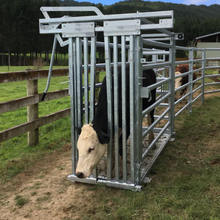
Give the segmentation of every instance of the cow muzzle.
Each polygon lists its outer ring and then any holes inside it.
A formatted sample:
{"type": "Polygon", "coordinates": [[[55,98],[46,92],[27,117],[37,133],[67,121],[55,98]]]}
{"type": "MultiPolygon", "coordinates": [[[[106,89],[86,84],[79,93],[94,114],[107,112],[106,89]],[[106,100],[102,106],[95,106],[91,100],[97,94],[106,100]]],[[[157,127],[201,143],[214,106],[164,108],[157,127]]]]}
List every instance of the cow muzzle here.
{"type": "Polygon", "coordinates": [[[81,172],[77,172],[76,175],[78,178],[85,178],[83,173],[81,172]]]}

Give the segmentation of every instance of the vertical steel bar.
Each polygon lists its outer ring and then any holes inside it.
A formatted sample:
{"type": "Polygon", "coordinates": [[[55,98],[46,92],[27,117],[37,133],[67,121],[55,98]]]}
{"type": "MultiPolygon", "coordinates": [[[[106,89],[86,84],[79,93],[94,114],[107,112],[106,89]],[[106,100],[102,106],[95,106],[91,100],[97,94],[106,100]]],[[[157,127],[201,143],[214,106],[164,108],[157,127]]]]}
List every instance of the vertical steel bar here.
{"type": "Polygon", "coordinates": [[[170,121],[169,131],[170,129],[170,135],[174,135],[174,129],[175,111],[174,112],[175,104],[175,69],[175,43],[174,34],[173,34],[170,40],[170,42],[172,46],[169,50],[169,61],[172,62],[171,66],[169,66],[169,78],[170,80],[169,85],[169,89],[170,97],[168,100],[168,102],[170,109],[168,116],[168,124],[170,121]]]}
{"type": "MultiPolygon", "coordinates": [[[[94,117],[95,113],[95,81],[96,75],[95,77],[96,71],[96,37],[91,37],[91,60],[90,77],[90,121],[92,121],[94,117]]],[[[93,177],[96,178],[97,178],[97,168],[93,170],[93,177]]]]}
{"type": "Polygon", "coordinates": [[[77,37],[76,40],[76,56],[77,68],[76,66],[77,72],[77,105],[78,122],[78,126],[81,127],[82,127],[83,118],[82,103],[82,41],[81,39],[77,37]]]}
{"type": "Polygon", "coordinates": [[[114,58],[113,56],[114,68],[114,132],[115,150],[115,165],[114,163],[115,169],[115,180],[118,181],[119,181],[119,142],[119,125],[118,110],[119,106],[118,99],[118,62],[118,40],[117,36],[114,36],[113,39],[113,50],[114,58]]]}
{"type": "Polygon", "coordinates": [[[77,164],[76,157],[76,152],[75,135],[75,111],[74,94],[74,80],[73,73],[74,75],[73,62],[73,39],[71,38],[69,38],[68,52],[69,56],[68,58],[69,66],[69,88],[71,107],[71,139],[72,157],[72,172],[74,175],[76,168],[76,162],[77,164]]]}
{"type": "Polygon", "coordinates": [[[95,111],[95,82],[96,66],[96,37],[91,37],[91,61],[90,78],[90,121],[92,121],[94,117],[95,111]]]}
{"type": "Polygon", "coordinates": [[[108,145],[107,154],[107,179],[110,180],[111,180],[112,168],[112,81],[111,64],[110,45],[110,37],[106,36],[105,37],[105,54],[106,72],[106,77],[107,95],[108,114],[108,133],[110,136],[110,141],[108,145]]]}
{"type": "Polygon", "coordinates": [[[122,80],[122,86],[121,84],[122,90],[121,89],[122,93],[122,137],[123,155],[123,181],[126,182],[127,180],[127,131],[126,133],[127,128],[126,117],[127,119],[126,104],[127,104],[126,101],[126,47],[125,36],[121,36],[121,48],[122,64],[121,68],[122,76],[121,74],[122,80]]]}
{"type": "Polygon", "coordinates": [[[136,140],[135,142],[136,152],[135,161],[136,169],[135,167],[136,174],[135,179],[135,183],[139,185],[141,180],[141,169],[140,165],[142,161],[142,100],[140,96],[140,87],[142,87],[142,79],[143,75],[142,64],[140,61],[141,57],[142,59],[143,48],[143,44],[142,37],[140,36],[135,36],[134,41],[134,45],[135,55],[134,53],[135,64],[134,68],[135,68],[134,76],[135,84],[135,113],[136,117],[135,122],[136,140]]]}
{"type": "Polygon", "coordinates": [[[193,52],[194,52],[193,48],[190,48],[189,53],[189,58],[190,62],[189,63],[189,72],[190,72],[188,76],[188,80],[190,83],[188,87],[189,92],[188,103],[189,103],[188,108],[189,113],[192,113],[192,108],[193,92],[193,52]]]}
{"type": "MultiPolygon", "coordinates": [[[[72,41],[73,53],[72,51],[73,57],[72,55],[73,70],[73,74],[72,78],[73,82],[73,91],[74,91],[73,95],[73,99],[74,117],[74,127],[73,127],[75,134],[74,145],[75,149],[75,167],[76,165],[78,160],[78,156],[77,145],[78,135],[76,131],[75,132],[75,127],[79,126],[78,125],[78,119],[77,108],[78,110],[77,101],[77,58],[76,45],[76,41],[75,37],[72,41]]],[[[76,167],[73,168],[76,169],[76,167]]],[[[74,171],[75,173],[75,170],[74,171]]]]}
{"type": "Polygon", "coordinates": [[[83,44],[84,48],[84,94],[85,110],[85,123],[88,124],[89,122],[89,96],[88,87],[89,89],[88,82],[88,38],[86,37],[85,36],[83,44]]]}
{"type": "Polygon", "coordinates": [[[135,77],[134,70],[134,36],[131,35],[130,37],[129,44],[130,42],[129,51],[129,69],[130,95],[130,160],[131,178],[131,183],[135,184],[135,171],[136,173],[135,164],[136,163],[135,156],[135,149],[136,147],[135,142],[136,138],[135,123],[135,118],[136,120],[135,113],[135,106],[136,98],[134,92],[134,86],[135,80],[134,75],[135,77]]]}
{"type": "Polygon", "coordinates": [[[205,87],[205,74],[206,60],[206,49],[204,48],[202,52],[202,60],[203,58],[202,66],[203,70],[202,71],[202,85],[201,94],[202,92],[201,100],[202,104],[204,101],[205,87]]]}

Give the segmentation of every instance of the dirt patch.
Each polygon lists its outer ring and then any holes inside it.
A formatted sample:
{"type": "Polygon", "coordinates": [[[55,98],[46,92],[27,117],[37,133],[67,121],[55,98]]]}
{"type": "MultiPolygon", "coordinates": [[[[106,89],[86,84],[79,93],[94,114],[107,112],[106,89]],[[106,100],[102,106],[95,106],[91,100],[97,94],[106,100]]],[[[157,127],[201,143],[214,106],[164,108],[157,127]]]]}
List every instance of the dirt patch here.
{"type": "Polygon", "coordinates": [[[15,177],[11,182],[0,186],[0,219],[5,220],[16,219],[14,220],[29,219],[33,220],[52,219],[56,220],[67,219],[80,219],[81,214],[85,211],[85,206],[87,206],[92,197],[93,192],[88,192],[85,194],[82,193],[90,186],[87,185],[74,183],[67,180],[67,175],[71,174],[71,156],[70,143],[64,147],[64,150],[60,152],[56,152],[46,157],[42,160],[38,162],[32,167],[29,168],[15,177]],[[27,201],[23,204],[21,201],[27,201]]]}

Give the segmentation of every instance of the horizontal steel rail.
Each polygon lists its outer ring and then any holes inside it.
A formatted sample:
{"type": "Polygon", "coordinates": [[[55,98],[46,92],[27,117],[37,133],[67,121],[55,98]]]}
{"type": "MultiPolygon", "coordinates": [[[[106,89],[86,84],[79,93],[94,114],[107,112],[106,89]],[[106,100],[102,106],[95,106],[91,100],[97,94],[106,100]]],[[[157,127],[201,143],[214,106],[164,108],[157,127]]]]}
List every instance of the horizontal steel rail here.
{"type": "Polygon", "coordinates": [[[220,57],[213,57],[211,58],[206,58],[205,60],[209,61],[210,60],[220,60],[220,57]]]}
{"type": "Polygon", "coordinates": [[[189,64],[190,60],[184,60],[182,61],[176,61],[175,63],[176,65],[185,64],[189,64]]]}
{"type": "Polygon", "coordinates": [[[161,63],[155,63],[147,65],[143,65],[143,70],[145,70],[157,68],[170,66],[172,63],[170,62],[165,62],[161,63]]]}
{"type": "Polygon", "coordinates": [[[148,45],[158,47],[167,48],[171,48],[172,46],[173,45],[159,42],[152,41],[154,40],[143,39],[143,43],[148,45]]]}
{"type": "Polygon", "coordinates": [[[189,106],[189,103],[187,103],[184,107],[179,110],[175,115],[175,118],[182,112],[189,106]]]}
{"type": "Polygon", "coordinates": [[[212,75],[207,75],[203,76],[206,78],[215,77],[220,77],[220,74],[214,74],[212,75]]]}
{"type": "Polygon", "coordinates": [[[200,98],[201,98],[202,94],[201,92],[196,98],[194,98],[192,102],[194,103],[195,102],[200,98]]]}
{"type": "Polygon", "coordinates": [[[205,69],[220,69],[220,66],[206,66],[205,69]]]}
{"type": "Polygon", "coordinates": [[[218,85],[220,84],[220,82],[216,82],[214,83],[206,83],[204,84],[205,86],[218,85]]]}
{"type": "Polygon", "coordinates": [[[169,106],[161,115],[157,117],[157,119],[153,122],[155,123],[153,123],[143,132],[142,137],[143,138],[152,130],[153,130],[158,123],[163,119],[165,119],[166,114],[170,111],[170,110],[169,106]]]}
{"type": "Polygon", "coordinates": [[[162,98],[158,100],[152,105],[146,109],[142,111],[142,117],[144,117],[147,113],[156,108],[156,107],[170,96],[170,93],[168,93],[162,97],[160,97],[162,98]]]}
{"type": "MultiPolygon", "coordinates": [[[[122,20],[133,19],[156,18],[163,18],[170,19],[170,22],[166,23],[167,20],[164,20],[165,25],[161,22],[157,24],[153,23],[147,22],[147,24],[141,24],[140,28],[142,29],[140,30],[151,29],[157,29],[172,28],[173,26],[173,11],[167,11],[149,12],[139,13],[141,12],[136,13],[122,14],[107,15],[103,15],[101,11],[98,9],[94,7],[42,7],[41,10],[45,18],[43,19],[39,19],[40,31],[41,34],[47,33],[51,33],[58,34],[62,33],[62,29],[58,28],[60,24],[66,23],[79,22],[91,22],[91,21],[95,22],[102,21],[122,20]],[[60,18],[50,18],[48,12],[60,12],[58,11],[73,12],[79,12],[87,11],[85,12],[91,11],[95,13],[97,14],[93,16],[82,16],[78,17],[64,16],[60,18]]],[[[103,27],[98,27],[94,29],[97,31],[103,31],[103,27]]]]}
{"type": "Polygon", "coordinates": [[[170,124],[170,122],[167,122],[165,126],[164,126],[156,137],[151,144],[144,152],[142,155],[142,159],[143,161],[148,154],[151,149],[156,143],[159,139],[165,132],[170,124]]]}
{"type": "Polygon", "coordinates": [[[214,90],[210,91],[206,91],[205,94],[208,94],[220,92],[220,90],[214,90]]]}

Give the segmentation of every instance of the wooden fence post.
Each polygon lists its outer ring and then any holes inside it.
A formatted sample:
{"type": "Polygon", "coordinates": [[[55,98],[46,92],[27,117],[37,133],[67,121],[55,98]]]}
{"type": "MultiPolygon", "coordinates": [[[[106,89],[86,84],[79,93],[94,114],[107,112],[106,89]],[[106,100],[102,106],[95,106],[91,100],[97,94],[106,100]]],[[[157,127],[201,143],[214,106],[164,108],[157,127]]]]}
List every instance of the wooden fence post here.
{"type": "MultiPolygon", "coordinates": [[[[36,119],[38,119],[38,104],[32,104],[34,105],[27,106],[27,118],[28,122],[32,121],[36,119]]],[[[27,96],[30,96],[38,94],[38,80],[36,79],[34,80],[27,80],[27,96]]],[[[28,132],[27,137],[28,135],[28,145],[31,146],[37,145],[39,142],[39,128],[33,130],[28,132]]]]}

